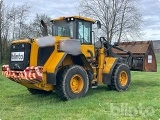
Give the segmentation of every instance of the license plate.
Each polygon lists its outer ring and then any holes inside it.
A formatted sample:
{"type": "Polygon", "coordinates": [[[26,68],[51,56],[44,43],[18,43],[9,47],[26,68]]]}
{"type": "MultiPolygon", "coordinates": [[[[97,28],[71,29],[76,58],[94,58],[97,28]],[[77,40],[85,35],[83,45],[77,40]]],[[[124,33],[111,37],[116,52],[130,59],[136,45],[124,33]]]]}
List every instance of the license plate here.
{"type": "Polygon", "coordinates": [[[24,52],[11,52],[11,61],[23,61],[24,59],[24,52]]]}

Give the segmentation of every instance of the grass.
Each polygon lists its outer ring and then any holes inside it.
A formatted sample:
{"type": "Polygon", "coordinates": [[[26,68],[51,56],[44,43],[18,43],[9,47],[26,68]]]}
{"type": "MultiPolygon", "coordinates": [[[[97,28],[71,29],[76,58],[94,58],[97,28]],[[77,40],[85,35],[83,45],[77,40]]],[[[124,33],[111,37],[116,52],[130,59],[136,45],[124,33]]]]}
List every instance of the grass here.
{"type": "MultiPolygon", "coordinates": [[[[134,120],[160,120],[160,103],[159,105],[160,97],[160,74],[157,72],[153,73],[141,72],[132,72],[132,82],[130,87],[128,91],[124,92],[108,91],[106,86],[102,85],[96,89],[90,89],[86,97],[79,99],[69,101],[65,102],[59,99],[55,92],[52,94],[47,96],[41,95],[31,95],[26,89],[26,88],[9,80],[4,77],[0,75],[0,119],[3,120],[77,120],[134,120]]],[[[158,65],[158,72],[160,69],[160,55],[157,55],[158,65]]]]}

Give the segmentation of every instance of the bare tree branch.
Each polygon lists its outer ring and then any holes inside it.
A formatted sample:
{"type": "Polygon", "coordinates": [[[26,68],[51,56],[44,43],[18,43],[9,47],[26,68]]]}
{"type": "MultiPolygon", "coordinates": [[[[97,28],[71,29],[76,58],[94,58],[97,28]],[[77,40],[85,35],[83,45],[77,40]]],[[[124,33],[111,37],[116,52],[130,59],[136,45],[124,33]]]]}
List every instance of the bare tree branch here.
{"type": "Polygon", "coordinates": [[[102,25],[102,31],[105,37],[111,42],[116,39],[116,41],[120,42],[121,41],[137,35],[140,34],[140,26],[142,22],[142,17],[137,7],[137,0],[80,0],[80,11],[82,15],[92,17],[101,21],[102,25]],[[134,36],[133,34],[134,32],[134,36]]]}

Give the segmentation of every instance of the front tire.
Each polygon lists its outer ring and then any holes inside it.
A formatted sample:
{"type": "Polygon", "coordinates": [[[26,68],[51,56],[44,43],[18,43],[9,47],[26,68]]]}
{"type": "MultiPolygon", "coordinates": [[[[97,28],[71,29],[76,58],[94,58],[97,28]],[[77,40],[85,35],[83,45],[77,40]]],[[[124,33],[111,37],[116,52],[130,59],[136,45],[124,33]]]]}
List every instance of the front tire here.
{"type": "Polygon", "coordinates": [[[113,71],[112,79],[111,81],[111,85],[108,85],[108,88],[111,90],[116,90],[120,92],[122,91],[126,91],[129,87],[131,82],[131,76],[129,67],[125,64],[118,64],[113,71]]]}
{"type": "Polygon", "coordinates": [[[58,71],[57,76],[56,92],[61,99],[64,100],[76,99],[77,98],[84,97],[86,94],[88,90],[89,86],[89,81],[87,73],[81,66],[75,65],[69,65],[71,66],[67,66],[62,68],[58,71]]]}

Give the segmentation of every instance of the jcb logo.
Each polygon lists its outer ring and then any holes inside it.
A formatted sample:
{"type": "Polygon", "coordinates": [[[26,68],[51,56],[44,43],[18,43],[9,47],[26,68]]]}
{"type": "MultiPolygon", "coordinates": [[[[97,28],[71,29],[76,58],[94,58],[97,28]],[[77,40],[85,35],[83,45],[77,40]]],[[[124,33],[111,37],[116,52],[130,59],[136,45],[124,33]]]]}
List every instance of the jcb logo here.
{"type": "Polygon", "coordinates": [[[11,52],[11,61],[23,61],[24,59],[24,52],[11,52]]]}

